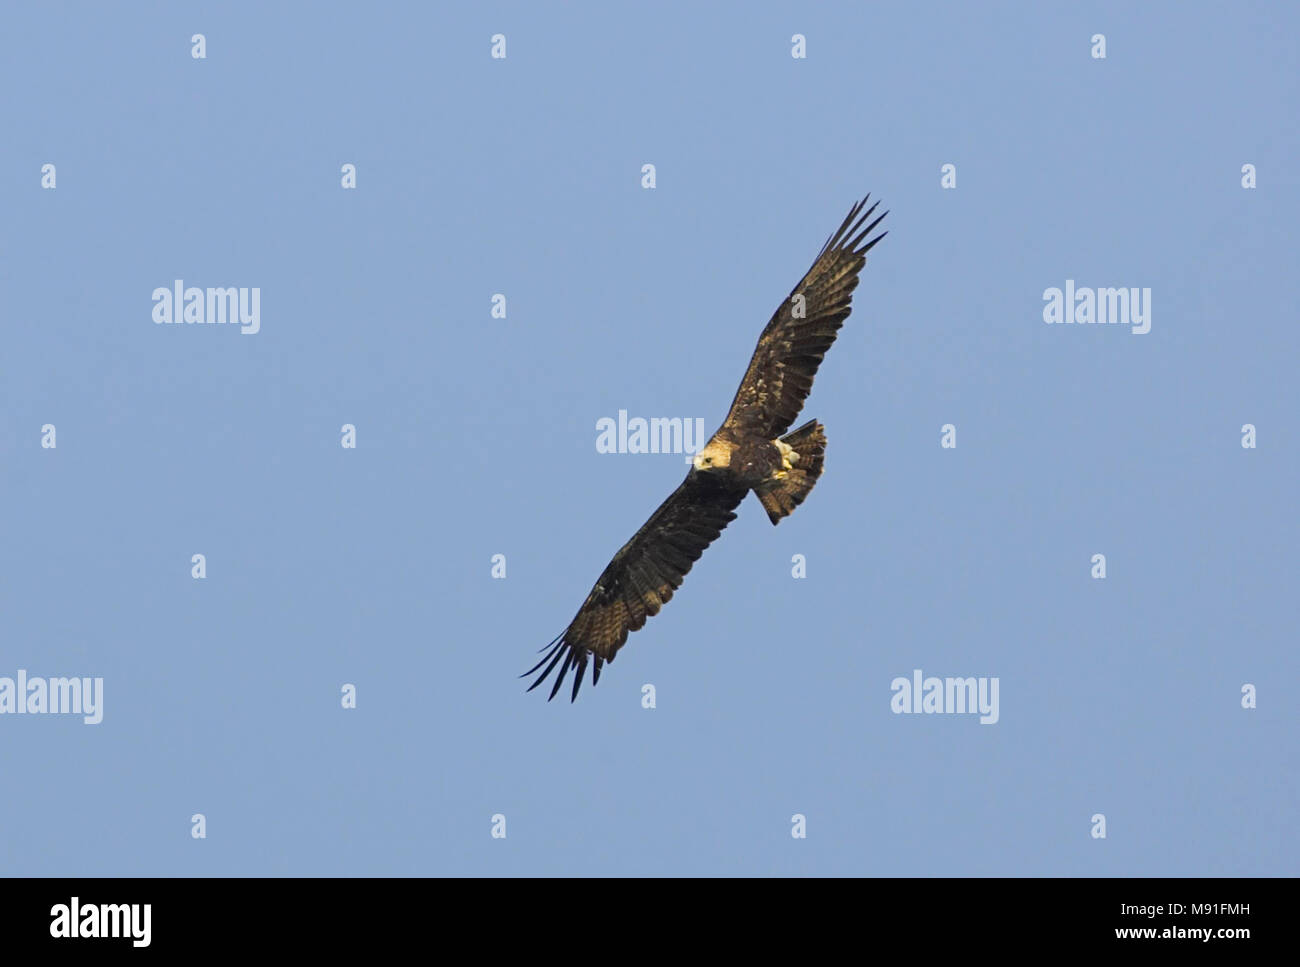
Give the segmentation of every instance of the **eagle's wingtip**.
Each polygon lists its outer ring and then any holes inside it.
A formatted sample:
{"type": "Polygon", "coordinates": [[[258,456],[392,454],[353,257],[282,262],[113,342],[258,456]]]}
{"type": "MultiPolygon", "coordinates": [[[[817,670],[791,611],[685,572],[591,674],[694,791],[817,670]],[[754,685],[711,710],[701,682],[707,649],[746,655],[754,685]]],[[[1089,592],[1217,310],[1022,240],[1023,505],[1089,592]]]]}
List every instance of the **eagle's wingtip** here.
{"type": "MultiPolygon", "coordinates": [[[[519,677],[528,677],[544,667],[537,679],[525,690],[530,693],[541,685],[556,671],[556,676],[547,700],[552,701],[560,691],[570,670],[575,674],[570,699],[571,703],[575,701],[586,673],[589,657],[592,653],[585,647],[575,645],[566,639],[567,632],[552,641],[546,648],[550,649],[537,664],[519,677]],[[561,657],[565,661],[560,664],[561,657]]],[[[598,682],[603,661],[599,655],[595,655],[592,678],[593,686],[598,682]]]]}
{"type": "Polygon", "coordinates": [[[564,635],[562,634],[545,647],[550,649],[537,664],[519,677],[527,677],[538,671],[544,665],[546,666],[537,679],[526,691],[530,692],[536,688],[548,677],[555,666],[568,649],[568,645],[564,640],[564,635]]]}

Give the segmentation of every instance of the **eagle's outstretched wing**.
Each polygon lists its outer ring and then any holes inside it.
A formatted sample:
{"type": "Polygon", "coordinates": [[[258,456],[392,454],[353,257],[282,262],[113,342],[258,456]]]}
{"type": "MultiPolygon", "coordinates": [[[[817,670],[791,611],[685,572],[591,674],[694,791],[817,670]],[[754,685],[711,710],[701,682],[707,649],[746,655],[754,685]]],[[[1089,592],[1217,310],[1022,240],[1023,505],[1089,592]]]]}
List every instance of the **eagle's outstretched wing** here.
{"type": "Polygon", "coordinates": [[[724,424],[769,441],[780,436],[794,423],[807,397],[820,364],[851,309],[851,297],[865,261],[865,255],[887,232],[864,241],[889,212],[864,225],[878,207],[879,201],[864,212],[869,195],[851,209],[838,230],[829,238],[811,268],[775,313],[763,331],[724,424]]]}
{"type": "Polygon", "coordinates": [[[592,681],[596,684],[604,661],[612,661],[630,632],[640,629],[671,597],[702,552],[736,516],[734,510],[748,491],[729,487],[715,475],[691,469],[685,480],[611,560],[568,628],[544,649],[548,653],[524,677],[546,666],[529,690],[536,688],[560,665],[550,697],[554,698],[571,667],[577,667],[571,700],[576,699],[590,656],[594,656],[592,681]]]}

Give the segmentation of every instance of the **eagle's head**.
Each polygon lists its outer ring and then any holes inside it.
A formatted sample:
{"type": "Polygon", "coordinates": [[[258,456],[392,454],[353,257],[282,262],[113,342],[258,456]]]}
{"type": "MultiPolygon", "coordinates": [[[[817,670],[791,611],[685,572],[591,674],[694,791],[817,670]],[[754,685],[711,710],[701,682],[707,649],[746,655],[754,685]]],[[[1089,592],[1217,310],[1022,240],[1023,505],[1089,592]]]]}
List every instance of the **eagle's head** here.
{"type": "Polygon", "coordinates": [[[693,464],[696,470],[701,472],[721,470],[729,467],[731,454],[734,446],[714,438],[693,457],[693,464]]]}

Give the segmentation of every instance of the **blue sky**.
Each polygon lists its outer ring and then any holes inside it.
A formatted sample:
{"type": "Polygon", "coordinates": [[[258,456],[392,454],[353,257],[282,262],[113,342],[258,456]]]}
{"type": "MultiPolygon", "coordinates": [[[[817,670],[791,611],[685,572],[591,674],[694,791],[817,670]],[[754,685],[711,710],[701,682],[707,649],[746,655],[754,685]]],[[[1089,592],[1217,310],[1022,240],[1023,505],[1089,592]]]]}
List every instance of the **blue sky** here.
{"type": "Polygon", "coordinates": [[[1296,874],[1297,870],[1297,523],[1295,257],[1297,242],[1297,16],[1291,5],[1145,4],[664,4],[286,5],[16,6],[0,39],[5,141],[0,148],[0,499],[0,675],[103,677],[103,722],[66,715],[0,715],[0,872],[24,874],[1296,874]],[[516,677],[569,621],[608,560],[683,476],[681,454],[598,454],[596,421],[619,414],[722,420],[761,328],[854,201],[869,190],[892,211],[803,415],[827,425],[827,471],[809,500],[775,530],[752,497],[667,606],[574,703],[549,703],[516,677]],[[260,329],[154,324],[152,292],[174,283],[261,289],[260,329]],[[999,679],[1000,719],[891,712],[891,682],[913,674],[999,679]],[[1151,327],[1045,325],[1043,291],[1066,285],[1151,289],[1151,327]]]}

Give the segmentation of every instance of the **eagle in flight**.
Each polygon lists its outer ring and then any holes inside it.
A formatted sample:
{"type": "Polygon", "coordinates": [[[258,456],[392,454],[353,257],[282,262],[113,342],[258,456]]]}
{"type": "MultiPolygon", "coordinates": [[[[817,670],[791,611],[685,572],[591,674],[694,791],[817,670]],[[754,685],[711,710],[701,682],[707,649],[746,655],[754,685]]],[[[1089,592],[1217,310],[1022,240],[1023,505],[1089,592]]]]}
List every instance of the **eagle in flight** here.
{"type": "Polygon", "coordinates": [[[752,490],[775,525],[805,500],[822,473],[826,440],[823,426],[814,419],[787,433],[800,411],[824,356],[851,310],[851,298],[868,251],[888,233],[868,238],[888,212],[870,220],[880,202],[866,209],[869,196],[853,206],[789,297],[781,303],[764,330],[724,422],[695,457],[686,478],[610,561],[571,623],[560,636],[542,649],[547,654],[521,678],[543,670],[528,690],[536,689],[559,666],[549,698],[554,698],[571,668],[576,669],[570,701],[575,700],[590,660],[594,686],[606,661],[612,662],[630,633],[639,629],[669,601],[696,560],[736,516],[735,509],[752,490]]]}

